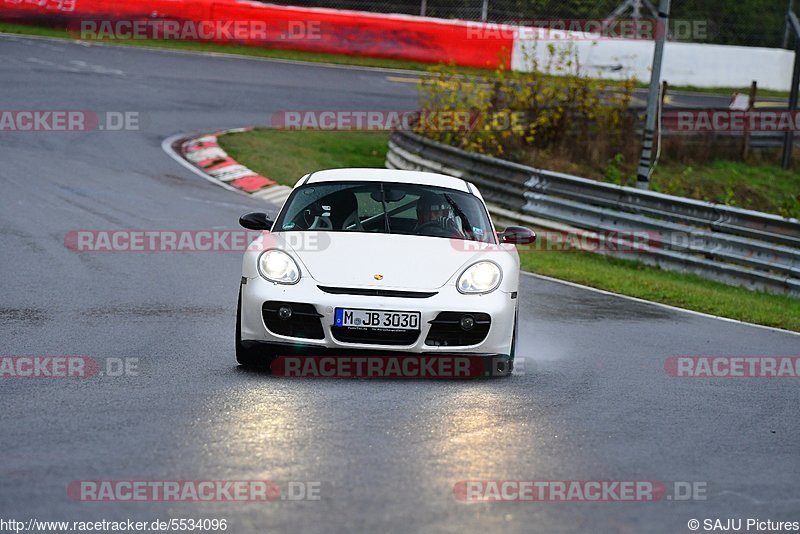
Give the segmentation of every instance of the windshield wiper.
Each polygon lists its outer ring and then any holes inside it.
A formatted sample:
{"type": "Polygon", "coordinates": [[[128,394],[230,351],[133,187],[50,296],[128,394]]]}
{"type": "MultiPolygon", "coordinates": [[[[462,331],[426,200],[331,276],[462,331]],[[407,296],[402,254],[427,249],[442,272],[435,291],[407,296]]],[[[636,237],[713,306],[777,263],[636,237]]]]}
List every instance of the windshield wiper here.
{"type": "Polygon", "coordinates": [[[380,185],[381,199],[384,215],[385,229],[388,234],[391,234],[390,224],[389,220],[389,216],[387,210],[386,200],[385,196],[384,185],[381,181],[380,185]]]}

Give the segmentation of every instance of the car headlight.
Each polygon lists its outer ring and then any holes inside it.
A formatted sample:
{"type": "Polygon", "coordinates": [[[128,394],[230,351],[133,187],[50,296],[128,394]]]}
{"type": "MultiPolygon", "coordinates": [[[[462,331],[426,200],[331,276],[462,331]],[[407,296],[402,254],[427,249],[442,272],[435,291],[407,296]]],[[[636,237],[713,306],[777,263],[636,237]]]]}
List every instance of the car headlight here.
{"type": "Polygon", "coordinates": [[[462,273],[457,282],[457,290],[462,293],[473,294],[488,293],[494,291],[499,286],[502,276],[501,268],[493,262],[489,261],[480,261],[470,266],[462,273]]]}
{"type": "Polygon", "coordinates": [[[280,250],[274,249],[263,252],[260,256],[258,262],[258,268],[261,276],[270,281],[283,284],[293,284],[298,282],[300,277],[300,271],[294,259],[288,254],[280,250]]]}

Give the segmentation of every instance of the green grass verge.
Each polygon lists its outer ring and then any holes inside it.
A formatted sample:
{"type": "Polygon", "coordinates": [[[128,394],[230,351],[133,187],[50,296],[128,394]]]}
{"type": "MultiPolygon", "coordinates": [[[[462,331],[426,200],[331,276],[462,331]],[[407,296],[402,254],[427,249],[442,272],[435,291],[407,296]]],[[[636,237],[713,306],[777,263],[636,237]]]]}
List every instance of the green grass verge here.
{"type": "MultiPolygon", "coordinates": [[[[106,40],[102,43],[124,46],[140,46],[195,51],[223,53],[257,57],[358,66],[426,71],[432,67],[430,63],[380,58],[373,58],[264,48],[251,46],[218,44],[186,41],[162,40],[106,40]]],[[[0,32],[70,39],[76,39],[75,34],[61,28],[18,24],[0,21],[0,32]]],[[[670,91],[686,91],[730,95],[734,92],[748,93],[751,88],[700,88],[689,86],[671,86],[670,91]]],[[[788,91],[774,91],[759,89],[759,96],[788,97],[788,91]]],[[[479,74],[487,72],[487,69],[456,67],[456,71],[465,74],[479,74]]],[[[639,88],[646,89],[648,84],[638,83],[639,88]]]]}
{"type": "Polygon", "coordinates": [[[652,188],[663,193],[681,196],[777,214],[786,217],[800,217],[800,172],[782,169],[774,165],[759,165],[730,161],[718,161],[708,165],[695,166],[674,164],[659,165],[652,176],[652,188]]]}
{"type": "MultiPolygon", "coordinates": [[[[695,93],[710,94],[724,94],[730,96],[734,93],[750,94],[751,86],[741,87],[710,87],[682,86],[674,86],[670,85],[668,89],[668,93],[674,90],[678,91],[695,93]]],[[[763,97],[770,97],[789,98],[789,91],[781,90],[775,90],[759,87],[757,88],[757,100],[763,97]]],[[[641,88],[649,88],[648,84],[640,83],[636,85],[641,88]]]]}
{"type": "MultiPolygon", "coordinates": [[[[549,251],[542,245],[541,250],[520,252],[522,266],[525,270],[614,292],[697,311],[800,332],[800,300],[727,286],[693,275],[665,271],[633,261],[616,259],[580,251],[549,251]]],[[[306,173],[316,169],[343,167],[383,167],[388,137],[387,133],[354,132],[289,131],[257,129],[250,132],[224,135],[219,140],[221,146],[239,162],[284,184],[291,185],[306,173]]]]}
{"type": "Polygon", "coordinates": [[[696,311],[758,324],[796,331],[800,331],[800,299],[752,291],[715,282],[695,275],[666,271],[634,261],[611,258],[583,251],[547,251],[544,246],[542,251],[520,251],[521,264],[524,270],[626,295],[696,311]]]}
{"type": "MultiPolygon", "coordinates": [[[[792,169],[785,170],[758,154],[759,158],[747,162],[719,159],[710,163],[686,163],[674,158],[661,162],[655,167],[650,186],[653,191],[741,208],[775,214],[785,217],[800,218],[800,172],[792,169]]],[[[636,167],[628,160],[621,164],[614,158],[610,159],[604,169],[585,163],[578,163],[574,160],[540,155],[538,159],[521,160],[534,166],[621,185],[634,186],[636,182],[636,167]]],[[[800,152],[795,150],[795,159],[800,152]]],[[[691,154],[685,158],[690,161],[691,154]]]]}
{"type": "Polygon", "coordinates": [[[389,134],[384,132],[346,132],[257,129],[250,132],[229,134],[219,138],[220,145],[233,158],[253,170],[282,184],[293,185],[300,178],[309,172],[323,169],[345,167],[383,167],[386,153],[389,134]]]}

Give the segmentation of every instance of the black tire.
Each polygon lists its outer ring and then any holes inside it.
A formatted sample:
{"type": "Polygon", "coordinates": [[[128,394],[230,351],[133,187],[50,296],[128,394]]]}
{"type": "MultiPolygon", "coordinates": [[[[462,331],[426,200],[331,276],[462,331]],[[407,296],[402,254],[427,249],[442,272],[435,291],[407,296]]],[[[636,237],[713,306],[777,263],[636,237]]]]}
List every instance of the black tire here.
{"type": "Polygon", "coordinates": [[[271,363],[274,356],[267,351],[246,347],[242,344],[241,335],[241,313],[242,293],[240,287],[237,305],[235,341],[235,355],[238,364],[245,367],[262,369],[264,368],[269,369],[271,363]]]}
{"type": "Polygon", "coordinates": [[[514,329],[513,327],[512,342],[510,352],[510,357],[512,368],[513,370],[513,364],[515,357],[517,343],[518,331],[518,315],[519,315],[518,311],[519,307],[517,306],[515,312],[514,329]]]}
{"type": "Polygon", "coordinates": [[[512,342],[510,351],[509,358],[506,363],[504,372],[499,375],[505,377],[509,377],[512,375],[514,368],[514,362],[517,344],[518,330],[518,306],[515,311],[514,328],[513,326],[512,342]]]}

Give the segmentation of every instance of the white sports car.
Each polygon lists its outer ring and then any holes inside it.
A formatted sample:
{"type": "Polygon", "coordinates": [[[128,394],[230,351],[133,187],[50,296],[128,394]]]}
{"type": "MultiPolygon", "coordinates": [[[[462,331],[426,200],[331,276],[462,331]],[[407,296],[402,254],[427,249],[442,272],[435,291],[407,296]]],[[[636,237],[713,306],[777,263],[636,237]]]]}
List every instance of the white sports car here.
{"type": "Polygon", "coordinates": [[[475,186],[459,178],[431,173],[381,169],[338,169],[314,172],[300,179],[273,222],[263,213],[244,214],[239,223],[247,229],[263,231],[244,255],[237,313],[236,358],[241,365],[267,366],[278,356],[305,354],[309,355],[396,354],[486,357],[492,361],[493,374],[508,374],[512,370],[517,331],[519,258],[514,244],[530,244],[536,237],[528,228],[512,227],[497,235],[482,197],[475,186]]]}

